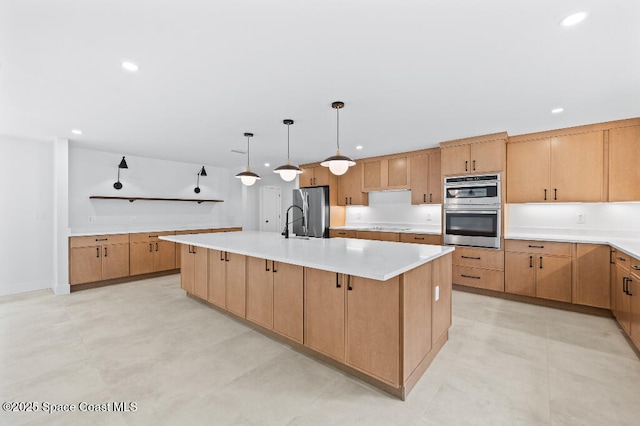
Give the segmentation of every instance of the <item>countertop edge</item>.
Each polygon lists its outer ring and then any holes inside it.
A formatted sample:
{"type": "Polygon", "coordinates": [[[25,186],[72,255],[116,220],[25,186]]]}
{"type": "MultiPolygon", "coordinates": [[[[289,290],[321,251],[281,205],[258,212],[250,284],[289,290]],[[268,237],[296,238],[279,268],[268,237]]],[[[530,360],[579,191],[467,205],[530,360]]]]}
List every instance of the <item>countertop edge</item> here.
{"type": "Polygon", "coordinates": [[[508,234],[504,236],[504,240],[525,240],[540,241],[561,242],[572,243],[595,244],[604,244],[615,248],[635,258],[640,258],[640,240],[633,238],[626,239],[620,238],[613,238],[602,236],[588,236],[566,235],[540,234],[519,234],[508,234]]]}

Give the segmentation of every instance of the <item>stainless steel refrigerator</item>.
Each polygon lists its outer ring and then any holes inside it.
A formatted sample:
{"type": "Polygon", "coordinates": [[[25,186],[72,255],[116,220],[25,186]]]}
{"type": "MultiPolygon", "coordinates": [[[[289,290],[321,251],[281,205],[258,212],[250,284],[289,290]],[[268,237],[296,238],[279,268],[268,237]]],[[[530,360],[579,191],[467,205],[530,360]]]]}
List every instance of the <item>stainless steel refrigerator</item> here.
{"type": "Polygon", "coordinates": [[[330,212],[329,197],[329,186],[320,186],[320,187],[293,189],[293,204],[301,208],[290,209],[293,214],[291,219],[293,232],[299,236],[305,235],[310,237],[325,238],[329,238],[329,216],[330,212]],[[304,221],[301,219],[304,213],[304,221]]]}

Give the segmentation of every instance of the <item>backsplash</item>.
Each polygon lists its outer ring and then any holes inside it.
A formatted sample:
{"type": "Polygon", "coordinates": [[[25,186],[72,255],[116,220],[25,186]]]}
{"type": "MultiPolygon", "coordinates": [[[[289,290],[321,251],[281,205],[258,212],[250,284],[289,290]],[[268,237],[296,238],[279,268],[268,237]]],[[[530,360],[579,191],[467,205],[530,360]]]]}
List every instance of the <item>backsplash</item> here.
{"type": "Polygon", "coordinates": [[[411,205],[411,191],[385,191],[383,192],[369,192],[369,206],[346,206],[346,226],[352,226],[368,224],[399,224],[410,225],[417,228],[427,229],[440,230],[441,226],[441,204],[427,205],[411,205]]]}
{"type": "Polygon", "coordinates": [[[556,229],[584,231],[603,231],[630,232],[637,233],[640,229],[640,203],[633,203],[575,203],[541,204],[513,204],[507,205],[507,232],[529,228],[556,229]]]}

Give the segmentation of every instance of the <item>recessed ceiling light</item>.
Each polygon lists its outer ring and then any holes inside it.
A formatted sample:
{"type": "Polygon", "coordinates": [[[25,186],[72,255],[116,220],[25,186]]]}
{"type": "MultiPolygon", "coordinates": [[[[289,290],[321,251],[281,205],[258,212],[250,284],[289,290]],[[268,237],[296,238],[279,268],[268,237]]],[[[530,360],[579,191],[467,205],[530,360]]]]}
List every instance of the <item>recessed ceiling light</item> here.
{"type": "Polygon", "coordinates": [[[73,129],[70,131],[74,134],[78,135],[82,135],[83,132],[81,130],[77,129],[73,129]]]}
{"type": "Polygon", "coordinates": [[[555,108],[550,111],[554,114],[558,114],[564,111],[564,109],[560,107],[556,108],[555,108]]]}
{"type": "Polygon", "coordinates": [[[266,167],[269,167],[270,165],[270,163],[264,163],[265,168],[266,167]]]}
{"type": "Polygon", "coordinates": [[[577,24],[581,22],[586,18],[587,14],[587,12],[583,11],[575,13],[574,13],[566,17],[561,21],[561,25],[564,26],[572,26],[577,24]]]}
{"type": "Polygon", "coordinates": [[[122,62],[122,67],[126,70],[132,72],[137,72],[139,69],[138,65],[132,62],[122,62]]]}
{"type": "Polygon", "coordinates": [[[356,148],[358,150],[362,150],[363,148],[363,146],[361,145],[357,145],[356,148]]]}

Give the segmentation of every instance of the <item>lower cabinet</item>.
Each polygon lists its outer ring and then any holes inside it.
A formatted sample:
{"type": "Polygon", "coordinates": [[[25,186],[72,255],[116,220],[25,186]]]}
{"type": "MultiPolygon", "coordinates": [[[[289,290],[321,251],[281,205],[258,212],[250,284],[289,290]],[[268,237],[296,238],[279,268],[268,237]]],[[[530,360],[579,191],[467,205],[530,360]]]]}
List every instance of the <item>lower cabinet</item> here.
{"type": "MultiPolygon", "coordinates": [[[[640,348],[640,272],[635,268],[630,275],[627,287],[630,299],[630,336],[636,347],[640,348]]],[[[640,265],[636,266],[640,269],[640,265]]]]}
{"type": "Polygon", "coordinates": [[[572,303],[602,308],[611,309],[610,301],[611,297],[610,284],[610,261],[611,255],[609,246],[600,244],[577,244],[575,265],[576,277],[572,303]]]}
{"type": "Polygon", "coordinates": [[[246,319],[301,343],[303,343],[303,296],[304,290],[303,267],[252,257],[247,257],[246,296],[246,319]]]}
{"type": "Polygon", "coordinates": [[[453,257],[453,274],[452,279],[453,283],[461,285],[497,291],[504,291],[504,252],[500,250],[480,248],[456,247],[453,257]]]}
{"type": "Polygon", "coordinates": [[[616,263],[616,268],[614,289],[615,309],[615,315],[618,322],[625,331],[630,335],[631,329],[631,297],[627,288],[630,275],[627,261],[627,264],[616,263]]]}
{"type": "Polygon", "coordinates": [[[356,231],[354,230],[330,230],[330,238],[356,238],[356,231]]]}
{"type": "Polygon", "coordinates": [[[245,316],[246,286],[246,256],[218,250],[209,250],[209,266],[208,301],[228,310],[233,313],[244,318],[245,316]]]}
{"type": "Polygon", "coordinates": [[[400,242],[411,243],[425,244],[436,245],[442,245],[442,235],[423,234],[405,233],[399,233],[400,242]]]}
{"type": "Polygon", "coordinates": [[[356,231],[356,235],[355,238],[362,239],[375,240],[386,241],[399,242],[400,240],[399,233],[392,232],[374,231],[356,231]]]}
{"type": "Polygon", "coordinates": [[[130,234],[130,274],[135,275],[170,270],[176,268],[176,245],[174,242],[159,240],[158,236],[173,235],[176,233],[172,231],[171,232],[145,233],[130,234]]]}
{"type": "Polygon", "coordinates": [[[69,238],[69,281],[71,285],[125,277],[129,275],[129,239],[127,234],[116,234],[112,235],[104,235],[73,237],[69,238]]]}
{"type": "Polygon", "coordinates": [[[181,245],[181,288],[187,292],[196,296],[207,301],[208,293],[208,262],[209,258],[207,249],[189,245],[181,245]]]}

